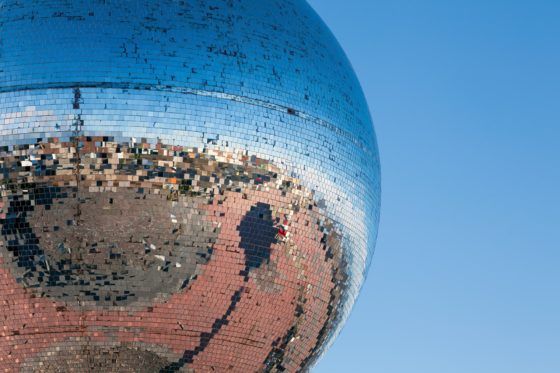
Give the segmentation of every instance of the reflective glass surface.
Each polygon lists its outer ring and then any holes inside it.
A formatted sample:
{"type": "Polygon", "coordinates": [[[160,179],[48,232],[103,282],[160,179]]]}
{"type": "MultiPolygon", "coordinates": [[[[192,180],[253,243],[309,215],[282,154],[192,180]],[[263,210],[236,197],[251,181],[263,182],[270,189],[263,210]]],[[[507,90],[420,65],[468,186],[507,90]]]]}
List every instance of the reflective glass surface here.
{"type": "Polygon", "coordinates": [[[225,371],[300,371],[309,368],[336,336],[353,306],[373,254],[379,217],[380,180],[378,150],[368,108],[352,68],[334,37],[305,1],[268,0],[120,1],[6,0],[0,3],[0,301],[0,351],[0,367],[9,371],[225,371]]]}

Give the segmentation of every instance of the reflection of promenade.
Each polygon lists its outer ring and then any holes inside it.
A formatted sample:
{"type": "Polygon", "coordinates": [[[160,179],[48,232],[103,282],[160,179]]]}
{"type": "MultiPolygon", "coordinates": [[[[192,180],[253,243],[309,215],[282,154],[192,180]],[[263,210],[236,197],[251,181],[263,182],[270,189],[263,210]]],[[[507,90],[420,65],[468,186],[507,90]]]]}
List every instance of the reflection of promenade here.
{"type": "MultiPolygon", "coordinates": [[[[279,367],[295,370],[307,363],[309,352],[325,340],[336,324],[340,295],[345,282],[340,243],[322,209],[317,207],[310,194],[294,179],[285,177],[269,163],[258,158],[220,152],[206,152],[145,142],[117,143],[106,137],[83,137],[64,144],[56,139],[1,153],[4,175],[3,210],[3,243],[0,260],[0,300],[5,305],[3,334],[0,338],[0,348],[9,352],[0,361],[6,368],[79,370],[88,365],[87,356],[114,355],[123,371],[138,369],[137,363],[152,370],[191,368],[245,371],[279,367]],[[79,203],[82,212],[78,218],[75,214],[79,203]]],[[[100,368],[111,369],[100,359],[100,368]]]]}

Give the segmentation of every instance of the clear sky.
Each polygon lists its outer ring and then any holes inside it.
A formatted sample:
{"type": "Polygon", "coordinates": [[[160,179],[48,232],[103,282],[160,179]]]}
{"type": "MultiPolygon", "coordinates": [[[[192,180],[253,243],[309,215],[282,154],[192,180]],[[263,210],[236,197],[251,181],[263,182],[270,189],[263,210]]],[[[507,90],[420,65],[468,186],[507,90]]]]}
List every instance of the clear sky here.
{"type": "Polygon", "coordinates": [[[383,191],[381,225],[377,248],[366,284],[346,328],[314,372],[445,373],[559,373],[560,365],[560,1],[479,0],[461,1],[445,0],[309,0],[344,47],[362,83],[373,114],[381,154],[383,191]]]}

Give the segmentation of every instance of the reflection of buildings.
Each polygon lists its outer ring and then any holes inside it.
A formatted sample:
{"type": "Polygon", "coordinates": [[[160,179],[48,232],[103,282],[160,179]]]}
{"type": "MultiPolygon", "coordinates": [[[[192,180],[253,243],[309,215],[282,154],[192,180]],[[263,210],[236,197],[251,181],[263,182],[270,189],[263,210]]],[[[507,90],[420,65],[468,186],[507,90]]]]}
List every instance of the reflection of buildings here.
{"type": "Polygon", "coordinates": [[[29,8],[8,0],[0,17],[0,32],[8,37],[0,47],[0,181],[1,185],[0,292],[2,323],[0,367],[8,370],[81,371],[92,369],[121,371],[234,370],[296,371],[306,368],[318,357],[345,319],[357,293],[376,235],[379,185],[377,151],[370,119],[357,82],[339,47],[305,3],[241,1],[238,7],[226,1],[202,1],[194,6],[168,0],[159,4],[41,1],[29,8]],[[33,29],[48,26],[55,43],[33,29]],[[290,21],[280,14],[295,14],[290,21]],[[266,11],[276,8],[277,16],[266,11]]]}

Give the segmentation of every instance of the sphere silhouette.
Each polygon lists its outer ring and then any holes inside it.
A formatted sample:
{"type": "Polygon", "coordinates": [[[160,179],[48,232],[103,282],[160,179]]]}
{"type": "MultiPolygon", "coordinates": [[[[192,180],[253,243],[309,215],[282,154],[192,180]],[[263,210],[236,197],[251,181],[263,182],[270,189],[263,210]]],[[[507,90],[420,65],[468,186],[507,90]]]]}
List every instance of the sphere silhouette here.
{"type": "Polygon", "coordinates": [[[380,178],[378,150],[368,107],[355,73],[337,41],[311,7],[304,0],[164,0],[160,1],[6,0],[0,4],[0,229],[0,325],[0,368],[10,371],[113,371],[117,372],[232,371],[306,371],[325,352],[346,320],[360,290],[374,251],[379,218],[380,178]]]}

